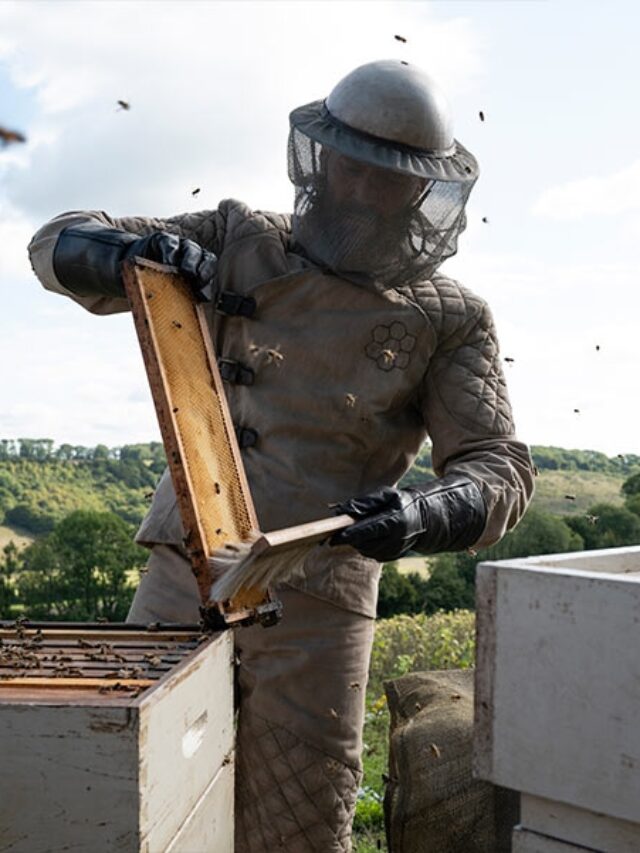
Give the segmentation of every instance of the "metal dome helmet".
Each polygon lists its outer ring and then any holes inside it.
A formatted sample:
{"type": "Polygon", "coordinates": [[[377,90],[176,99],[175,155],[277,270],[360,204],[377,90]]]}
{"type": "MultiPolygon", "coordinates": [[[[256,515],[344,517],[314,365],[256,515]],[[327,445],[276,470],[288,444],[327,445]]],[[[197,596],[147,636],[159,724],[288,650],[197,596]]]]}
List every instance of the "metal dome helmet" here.
{"type": "Polygon", "coordinates": [[[292,236],[310,258],[323,267],[357,283],[383,289],[402,286],[429,277],[442,262],[456,252],[458,236],[466,224],[464,207],[479,173],[476,159],[454,138],[447,100],[426,73],[402,61],[386,60],[361,65],[340,81],[325,101],[314,101],[291,112],[288,152],[289,176],[296,189],[292,236]]]}

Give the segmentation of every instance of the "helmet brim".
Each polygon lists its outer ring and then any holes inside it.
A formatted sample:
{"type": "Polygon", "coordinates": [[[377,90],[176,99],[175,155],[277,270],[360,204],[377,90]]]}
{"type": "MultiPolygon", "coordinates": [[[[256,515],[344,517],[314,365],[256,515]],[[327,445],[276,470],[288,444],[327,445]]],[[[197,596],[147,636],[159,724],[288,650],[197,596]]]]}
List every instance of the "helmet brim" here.
{"type": "Polygon", "coordinates": [[[349,127],[334,117],[327,108],[324,100],[318,100],[292,110],[289,117],[291,126],[316,142],[336,150],[348,157],[382,168],[429,180],[474,184],[479,174],[478,162],[456,139],[448,151],[427,151],[375,137],[349,127]]]}

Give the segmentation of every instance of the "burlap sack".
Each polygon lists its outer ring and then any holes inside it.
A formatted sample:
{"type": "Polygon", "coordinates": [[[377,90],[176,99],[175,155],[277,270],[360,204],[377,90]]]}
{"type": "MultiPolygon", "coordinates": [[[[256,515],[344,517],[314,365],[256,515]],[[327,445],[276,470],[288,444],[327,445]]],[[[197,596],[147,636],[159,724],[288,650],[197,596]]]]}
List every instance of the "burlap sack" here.
{"type": "Polygon", "coordinates": [[[390,853],[510,853],[512,828],[519,820],[519,794],[472,778],[473,698],[473,670],[453,670],[409,674],[384,684],[391,716],[390,767],[384,805],[387,836],[390,853]]]}

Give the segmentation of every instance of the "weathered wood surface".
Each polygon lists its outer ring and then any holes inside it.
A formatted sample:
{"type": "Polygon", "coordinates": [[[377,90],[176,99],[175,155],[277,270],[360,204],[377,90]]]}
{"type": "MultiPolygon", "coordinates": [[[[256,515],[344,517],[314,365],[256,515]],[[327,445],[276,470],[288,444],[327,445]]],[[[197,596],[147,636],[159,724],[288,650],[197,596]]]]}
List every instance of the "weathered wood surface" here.
{"type": "Polygon", "coordinates": [[[234,767],[232,755],[230,761],[220,769],[164,853],[233,853],[234,849],[233,816],[234,802],[234,767]]]}
{"type": "Polygon", "coordinates": [[[233,648],[231,635],[227,631],[206,655],[198,655],[179,668],[169,680],[148,695],[140,704],[140,760],[141,836],[150,851],[164,851],[185,818],[193,809],[217,770],[229,761],[234,742],[233,717],[233,648]],[[175,801],[179,794],[179,809],[175,801]]]}
{"type": "Polygon", "coordinates": [[[9,853],[50,853],[63,850],[129,853],[138,849],[138,718],[131,708],[103,708],[30,705],[12,706],[3,704],[0,708],[0,754],[2,758],[2,774],[0,778],[0,851],[9,853]]]}
{"type": "Polygon", "coordinates": [[[481,564],[477,573],[478,665],[476,676],[476,716],[475,769],[480,778],[527,793],[631,822],[640,821],[640,728],[637,717],[640,706],[640,574],[640,547],[562,557],[481,564]]]}
{"type": "Polygon", "coordinates": [[[521,799],[521,822],[522,827],[559,840],[569,841],[573,843],[608,853],[638,853],[640,849],[640,824],[631,823],[542,798],[523,795],[521,799]]]}
{"type": "Polygon", "coordinates": [[[536,833],[527,830],[516,828],[513,835],[513,840],[512,853],[608,853],[608,851],[599,851],[594,848],[581,846],[561,841],[536,833]]]}
{"type": "MultiPolygon", "coordinates": [[[[114,694],[114,698],[78,690],[12,686],[0,687],[0,755],[3,759],[0,780],[0,853],[51,853],[62,849],[82,853],[164,853],[187,824],[193,827],[194,852],[215,853],[229,849],[226,838],[233,833],[233,804],[215,789],[217,779],[224,788],[232,771],[233,742],[232,635],[225,631],[198,645],[149,688],[136,697],[114,694]],[[197,838],[197,828],[205,825],[191,815],[204,797],[227,804],[217,823],[222,846],[203,846],[197,838]]],[[[212,838],[212,828],[206,827],[205,838],[212,838]]],[[[173,849],[188,853],[187,847],[173,849]]]]}

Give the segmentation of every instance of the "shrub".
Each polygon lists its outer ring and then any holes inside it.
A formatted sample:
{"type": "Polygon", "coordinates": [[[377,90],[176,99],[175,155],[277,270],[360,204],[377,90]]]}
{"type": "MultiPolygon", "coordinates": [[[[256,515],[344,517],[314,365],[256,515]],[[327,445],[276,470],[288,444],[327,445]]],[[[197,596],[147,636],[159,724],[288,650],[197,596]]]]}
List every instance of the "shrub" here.
{"type": "Polygon", "coordinates": [[[474,664],[475,630],[475,617],[471,611],[456,611],[449,613],[440,612],[430,616],[419,614],[415,616],[402,615],[377,621],[369,675],[369,691],[374,696],[383,695],[383,681],[413,671],[461,668],[468,668],[474,664]]]}

